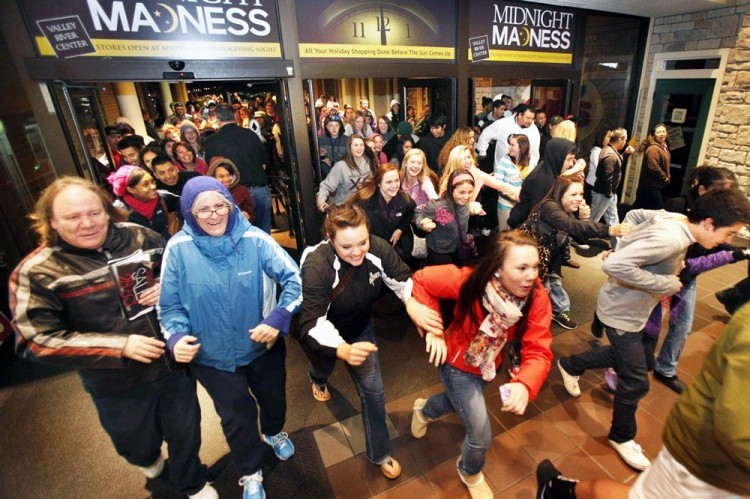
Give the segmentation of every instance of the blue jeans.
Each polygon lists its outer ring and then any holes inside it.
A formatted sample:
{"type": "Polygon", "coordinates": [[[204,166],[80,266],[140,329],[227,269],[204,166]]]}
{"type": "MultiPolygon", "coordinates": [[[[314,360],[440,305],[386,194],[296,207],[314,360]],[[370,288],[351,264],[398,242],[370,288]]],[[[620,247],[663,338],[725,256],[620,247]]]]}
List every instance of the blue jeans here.
{"type": "Polygon", "coordinates": [[[488,384],[479,376],[456,369],[446,363],[439,367],[439,373],[445,392],[429,397],[422,413],[430,419],[436,419],[447,413],[457,413],[462,421],[466,431],[466,435],[463,444],[459,466],[460,471],[466,475],[471,475],[481,472],[484,466],[486,454],[491,444],[492,438],[490,423],[484,397],[484,387],[488,384]]]}
{"type": "MultiPolygon", "coordinates": [[[[366,441],[366,457],[375,464],[383,464],[389,459],[391,450],[390,439],[386,423],[386,416],[384,386],[382,382],[378,351],[370,354],[362,365],[356,366],[344,363],[354,383],[361,402],[362,417],[366,441]]],[[[309,375],[312,381],[319,385],[325,384],[335,365],[336,359],[306,351],[309,359],[309,375]]],[[[376,344],[374,324],[371,320],[359,336],[347,342],[351,344],[366,341],[376,344]]]]}
{"type": "Polygon", "coordinates": [[[675,324],[670,326],[656,361],[655,370],[666,376],[672,376],[676,375],[676,368],[688,336],[692,329],[696,300],[696,289],[697,281],[694,277],[683,289],[682,296],[684,300],[684,307],[680,313],[675,324]]]}
{"type": "MultiPolygon", "coordinates": [[[[619,218],[617,208],[618,196],[615,194],[609,198],[602,194],[596,192],[592,192],[592,200],[590,221],[597,222],[604,216],[604,224],[611,226],[619,224],[619,218]]],[[[611,242],[612,247],[614,250],[616,243],[616,238],[612,237],[611,242]]]]}
{"type": "Polygon", "coordinates": [[[600,346],[583,353],[560,359],[560,364],[569,374],[578,376],[590,369],[614,368],[618,376],[618,383],[614,398],[612,423],[609,435],[610,440],[621,443],[634,439],[637,431],[636,414],[638,403],[649,392],[649,381],[648,372],[649,357],[654,354],[647,349],[652,343],[643,340],[643,332],[624,332],[604,325],[604,329],[610,342],[610,346],[600,346]]]}
{"type": "Polygon", "coordinates": [[[270,190],[267,186],[263,186],[259,187],[249,187],[253,204],[253,208],[255,215],[255,226],[269,234],[271,233],[272,221],[273,214],[272,211],[272,196],[270,190]]]}
{"type": "Polygon", "coordinates": [[[162,441],[167,441],[170,461],[170,479],[179,495],[196,494],[206,483],[207,473],[199,458],[201,439],[200,421],[201,415],[196,390],[196,380],[183,369],[176,369],[167,375],[156,380],[139,384],[123,392],[107,395],[91,395],[102,426],[110,437],[118,453],[134,466],[150,467],[160,457],[162,441]]]}
{"type": "Polygon", "coordinates": [[[555,273],[551,273],[545,278],[544,285],[549,295],[551,302],[554,315],[563,312],[569,312],[571,303],[569,296],[562,286],[561,277],[555,273]]]}

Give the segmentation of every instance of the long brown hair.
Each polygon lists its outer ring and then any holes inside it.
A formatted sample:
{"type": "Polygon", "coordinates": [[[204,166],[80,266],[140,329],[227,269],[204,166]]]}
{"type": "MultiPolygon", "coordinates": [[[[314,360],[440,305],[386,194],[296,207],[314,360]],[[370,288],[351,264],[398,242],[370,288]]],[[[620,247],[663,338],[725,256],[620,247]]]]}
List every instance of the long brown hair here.
{"type": "MultiPolygon", "coordinates": [[[[460,289],[457,301],[455,323],[460,324],[468,316],[477,329],[482,321],[477,315],[475,308],[476,302],[480,303],[488,284],[498,269],[502,267],[510,249],[515,246],[530,246],[537,248],[536,240],[532,236],[516,230],[500,232],[486,247],[486,251],[460,289]]],[[[533,294],[533,289],[529,296],[533,294]]],[[[483,310],[487,312],[482,305],[483,310]]]]}
{"type": "Polygon", "coordinates": [[[349,203],[345,203],[344,205],[331,207],[326,213],[326,218],[324,224],[324,228],[326,237],[331,240],[335,238],[336,233],[339,229],[354,228],[364,225],[369,229],[369,224],[367,216],[363,209],[356,205],[349,203]]]}
{"type": "Polygon", "coordinates": [[[393,171],[399,173],[399,191],[396,196],[408,197],[408,195],[400,189],[402,179],[400,173],[398,165],[391,163],[381,163],[376,174],[370,178],[354,193],[350,199],[351,202],[358,203],[368,200],[376,194],[383,179],[386,173],[393,171]]]}
{"type": "Polygon", "coordinates": [[[556,179],[546,196],[535,205],[530,213],[537,211],[544,202],[551,199],[561,206],[562,206],[562,198],[571,185],[575,183],[583,184],[583,177],[576,175],[571,176],[560,175],[556,179]]]}
{"type": "Polygon", "coordinates": [[[530,154],[530,145],[529,140],[527,136],[519,133],[520,134],[512,134],[510,137],[508,142],[510,142],[510,139],[515,139],[519,146],[519,158],[514,158],[517,165],[522,168],[525,168],[529,166],[531,157],[530,154]]]}
{"type": "MultiPolygon", "coordinates": [[[[473,129],[467,126],[462,126],[453,133],[441,150],[438,156],[438,165],[430,165],[430,167],[436,170],[442,170],[445,166],[447,164],[450,153],[454,147],[461,145],[469,146],[469,142],[472,132],[476,135],[473,129]]],[[[474,155],[475,163],[477,162],[473,148],[470,149],[474,155]]]]}
{"type": "MultiPolygon", "coordinates": [[[[358,169],[353,155],[351,151],[353,142],[356,140],[366,140],[361,136],[353,133],[348,139],[347,148],[343,160],[351,170],[357,171],[358,169]]],[[[378,163],[377,158],[373,150],[365,144],[363,158],[369,165],[373,177],[377,172],[377,165],[378,163]]]]}

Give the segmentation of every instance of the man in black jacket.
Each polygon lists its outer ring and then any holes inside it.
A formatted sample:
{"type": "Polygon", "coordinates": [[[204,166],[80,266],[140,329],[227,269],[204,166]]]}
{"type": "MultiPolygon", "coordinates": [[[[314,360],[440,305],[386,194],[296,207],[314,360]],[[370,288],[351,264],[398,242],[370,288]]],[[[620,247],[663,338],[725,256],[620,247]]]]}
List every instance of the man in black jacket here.
{"type": "Polygon", "coordinates": [[[230,159],[238,168],[240,175],[240,183],[244,185],[250,190],[256,219],[255,225],[270,234],[272,223],[272,199],[265,170],[268,159],[265,148],[257,135],[250,130],[240,127],[236,124],[234,112],[229,104],[224,103],[216,107],[215,114],[221,125],[219,132],[208,137],[204,140],[205,160],[208,165],[214,157],[221,156],[230,159]]]}
{"type": "Polygon", "coordinates": [[[35,207],[35,228],[43,244],[20,263],[10,278],[11,304],[16,332],[16,351],[25,359],[77,368],[85,389],[91,396],[103,427],[110,437],[118,453],[131,464],[138,466],[147,478],[157,478],[165,468],[161,448],[164,439],[168,444],[172,482],[179,494],[204,499],[218,498],[218,494],[206,481],[206,471],[198,456],[201,441],[200,416],[195,380],[168,359],[154,308],[159,299],[160,285],[153,282],[158,273],[151,265],[163,252],[161,236],[137,224],[122,224],[126,217],[115,208],[106,192],[89,181],[75,177],[61,177],[44,190],[35,207]],[[127,265],[116,280],[112,275],[114,262],[136,256],[143,257],[127,265]]]}

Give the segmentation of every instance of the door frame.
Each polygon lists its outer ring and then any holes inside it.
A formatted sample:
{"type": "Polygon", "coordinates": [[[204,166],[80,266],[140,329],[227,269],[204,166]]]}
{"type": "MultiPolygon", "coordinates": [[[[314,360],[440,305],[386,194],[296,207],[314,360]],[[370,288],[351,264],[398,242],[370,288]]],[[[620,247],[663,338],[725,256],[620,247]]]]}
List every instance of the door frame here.
{"type": "MultiPolygon", "coordinates": [[[[729,48],[696,51],[672,52],[654,54],[653,64],[648,86],[640,91],[640,100],[647,92],[640,130],[636,130],[636,136],[641,140],[645,139],[650,131],[648,127],[654,103],[654,97],[657,79],[714,79],[714,89],[707,117],[707,124],[713,124],[718,103],[722,83],[726,68],[729,52],[729,48]],[[719,68],[713,69],[681,70],[667,69],[667,62],[674,60],[706,59],[709,58],[720,58],[719,68]]],[[[627,181],[623,190],[623,203],[630,204],[634,202],[643,159],[643,155],[638,155],[635,164],[631,163],[628,168],[634,172],[627,171],[624,179],[633,179],[632,183],[627,181]]],[[[710,129],[704,135],[702,140],[697,164],[701,165],[708,148],[710,133],[710,129]]]]}

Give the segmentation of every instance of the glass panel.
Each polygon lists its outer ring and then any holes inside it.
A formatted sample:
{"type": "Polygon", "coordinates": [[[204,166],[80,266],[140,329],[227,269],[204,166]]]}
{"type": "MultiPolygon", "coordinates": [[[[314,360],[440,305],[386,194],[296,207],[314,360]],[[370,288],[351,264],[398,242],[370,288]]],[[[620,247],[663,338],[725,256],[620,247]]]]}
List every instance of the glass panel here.
{"type": "Polygon", "coordinates": [[[665,70],[682,70],[705,69],[715,69],[719,68],[721,58],[708,58],[706,59],[695,59],[673,60],[669,60],[665,62],[665,70]]]}
{"type": "Polygon", "coordinates": [[[578,147],[585,158],[593,145],[595,134],[602,126],[628,126],[627,117],[631,82],[639,76],[633,73],[634,60],[638,54],[641,20],[639,19],[601,13],[590,13],[588,19],[584,55],[584,63],[579,112],[578,147]]]}

